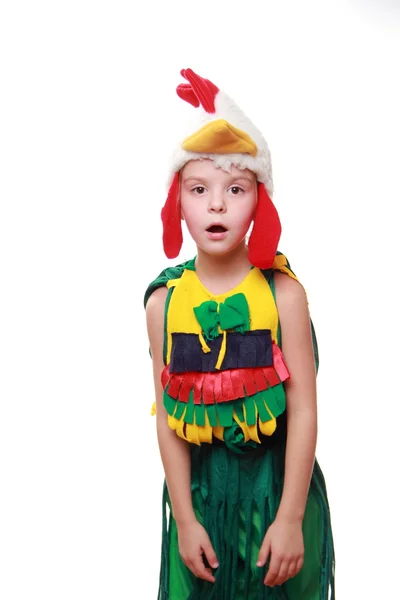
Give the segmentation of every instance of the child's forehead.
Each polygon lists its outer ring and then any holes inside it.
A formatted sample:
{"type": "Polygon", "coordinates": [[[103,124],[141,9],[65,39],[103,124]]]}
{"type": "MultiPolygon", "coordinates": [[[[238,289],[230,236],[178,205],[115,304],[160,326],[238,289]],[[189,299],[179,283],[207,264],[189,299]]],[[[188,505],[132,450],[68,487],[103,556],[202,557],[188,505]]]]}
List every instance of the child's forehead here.
{"type": "Polygon", "coordinates": [[[231,165],[226,169],[216,166],[214,162],[210,159],[204,159],[200,160],[191,160],[187,162],[181,170],[181,174],[184,179],[191,177],[210,177],[217,178],[222,180],[229,179],[233,177],[238,178],[245,178],[251,181],[254,181],[256,176],[253,172],[248,169],[241,169],[233,165],[231,165]]]}

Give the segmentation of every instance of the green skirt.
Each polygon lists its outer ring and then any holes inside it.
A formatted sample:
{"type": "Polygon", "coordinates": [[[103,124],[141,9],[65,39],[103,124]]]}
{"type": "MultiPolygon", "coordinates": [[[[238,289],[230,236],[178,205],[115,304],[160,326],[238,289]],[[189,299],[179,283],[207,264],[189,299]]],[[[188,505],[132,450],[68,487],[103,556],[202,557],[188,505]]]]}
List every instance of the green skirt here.
{"type": "Polygon", "coordinates": [[[179,553],[176,523],[172,516],[167,488],[164,481],[162,552],[158,600],[334,600],[334,552],[328,501],[323,474],[316,461],[314,469],[303,524],[305,554],[303,567],[299,574],[282,585],[272,588],[265,586],[263,582],[267,567],[256,567],[259,550],[268,527],[274,520],[282,494],[284,465],[284,443],[277,443],[271,446],[262,446],[240,454],[228,448],[225,444],[192,446],[192,499],[197,518],[207,531],[219,561],[219,567],[213,571],[216,581],[212,583],[196,578],[184,564],[179,553]]]}

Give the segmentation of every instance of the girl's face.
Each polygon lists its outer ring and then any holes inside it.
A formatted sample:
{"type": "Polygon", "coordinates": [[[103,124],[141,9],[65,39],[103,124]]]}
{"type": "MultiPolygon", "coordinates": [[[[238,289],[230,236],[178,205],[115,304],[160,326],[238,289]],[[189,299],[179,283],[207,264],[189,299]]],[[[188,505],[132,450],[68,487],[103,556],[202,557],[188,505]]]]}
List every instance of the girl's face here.
{"type": "Polygon", "coordinates": [[[249,170],[242,170],[232,166],[230,173],[216,167],[211,160],[194,160],[187,163],[181,171],[180,194],[182,217],[185,221],[191,236],[198,247],[208,254],[223,255],[228,253],[238,247],[244,240],[253,219],[257,202],[257,184],[255,175],[249,170]]]}

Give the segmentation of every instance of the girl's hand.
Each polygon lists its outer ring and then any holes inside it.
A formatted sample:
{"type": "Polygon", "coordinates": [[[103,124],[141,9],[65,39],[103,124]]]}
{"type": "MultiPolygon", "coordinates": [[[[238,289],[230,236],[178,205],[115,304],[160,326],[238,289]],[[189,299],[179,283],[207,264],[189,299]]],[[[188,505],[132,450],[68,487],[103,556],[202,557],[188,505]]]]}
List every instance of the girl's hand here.
{"type": "Polygon", "coordinates": [[[178,527],[178,534],[179,552],[184,563],[192,572],[195,576],[210,582],[215,582],[215,578],[210,567],[215,568],[219,567],[217,558],[208,535],[204,527],[196,520],[189,524],[178,527]],[[203,562],[205,557],[207,563],[203,562]]]}
{"type": "Polygon", "coordinates": [[[291,523],[284,520],[275,520],[268,529],[263,541],[258,557],[257,566],[264,566],[270,554],[270,562],[264,582],[264,584],[271,587],[280,585],[297,574],[302,568],[304,561],[304,546],[301,520],[297,523],[291,523]]]}

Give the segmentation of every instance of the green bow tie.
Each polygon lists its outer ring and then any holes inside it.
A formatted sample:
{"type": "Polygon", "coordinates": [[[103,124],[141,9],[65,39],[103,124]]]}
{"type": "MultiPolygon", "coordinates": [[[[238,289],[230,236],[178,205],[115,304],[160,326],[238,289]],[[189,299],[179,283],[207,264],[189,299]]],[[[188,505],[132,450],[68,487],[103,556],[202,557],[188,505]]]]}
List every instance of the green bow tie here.
{"type": "Polygon", "coordinates": [[[209,340],[217,338],[220,334],[219,328],[225,331],[229,329],[242,333],[250,329],[249,309],[245,295],[241,292],[228,298],[219,304],[215,301],[206,301],[194,309],[195,315],[201,327],[205,339],[209,340]]]}

